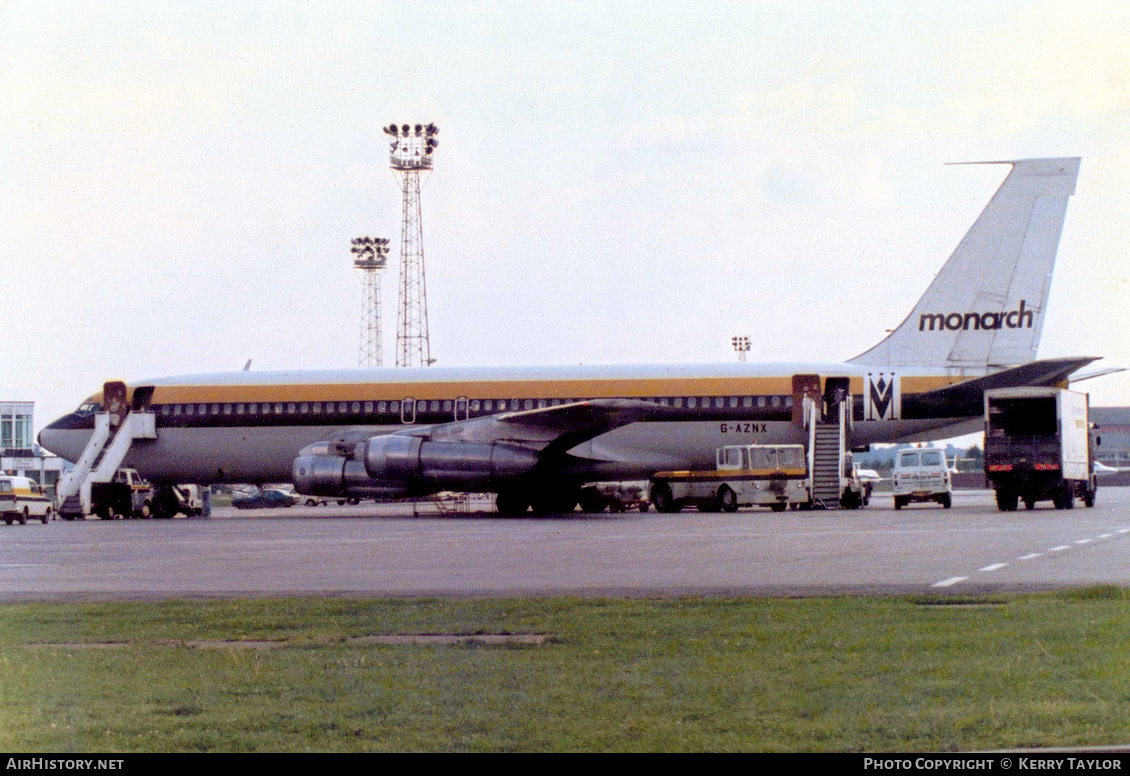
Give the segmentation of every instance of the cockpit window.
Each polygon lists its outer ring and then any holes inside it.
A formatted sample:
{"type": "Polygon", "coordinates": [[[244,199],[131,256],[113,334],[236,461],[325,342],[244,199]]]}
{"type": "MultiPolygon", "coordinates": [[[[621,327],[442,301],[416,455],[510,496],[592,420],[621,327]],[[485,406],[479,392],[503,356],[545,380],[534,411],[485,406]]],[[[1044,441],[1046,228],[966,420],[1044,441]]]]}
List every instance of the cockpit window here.
{"type": "Polygon", "coordinates": [[[85,402],[80,405],[75,414],[80,415],[88,415],[96,413],[102,410],[101,404],[93,402],[85,402]]]}

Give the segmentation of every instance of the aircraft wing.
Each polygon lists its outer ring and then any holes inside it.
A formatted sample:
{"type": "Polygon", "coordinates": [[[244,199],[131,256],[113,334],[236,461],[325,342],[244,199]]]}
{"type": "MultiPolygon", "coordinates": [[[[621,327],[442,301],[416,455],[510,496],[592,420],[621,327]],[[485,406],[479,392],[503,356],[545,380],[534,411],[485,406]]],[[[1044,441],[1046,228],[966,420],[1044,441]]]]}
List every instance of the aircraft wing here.
{"type": "Polygon", "coordinates": [[[624,425],[645,420],[659,420],[672,415],[672,408],[652,402],[634,399],[597,399],[528,410],[508,412],[401,432],[408,435],[424,437],[431,441],[454,442],[499,442],[543,453],[563,452],[581,443],[624,425]]]}

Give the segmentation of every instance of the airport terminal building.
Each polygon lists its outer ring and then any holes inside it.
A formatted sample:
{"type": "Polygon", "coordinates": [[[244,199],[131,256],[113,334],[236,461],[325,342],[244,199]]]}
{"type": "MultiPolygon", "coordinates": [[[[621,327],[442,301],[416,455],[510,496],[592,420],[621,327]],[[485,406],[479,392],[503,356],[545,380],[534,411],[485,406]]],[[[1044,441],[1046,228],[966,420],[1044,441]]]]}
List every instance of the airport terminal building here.
{"type": "Polygon", "coordinates": [[[1101,439],[1101,444],[1096,448],[1095,455],[1096,459],[1109,466],[1123,468],[1130,467],[1130,407],[1090,407],[1090,420],[1098,427],[1096,433],[1101,439]]]}
{"type": "Polygon", "coordinates": [[[55,485],[63,470],[64,462],[60,457],[50,455],[34,442],[34,401],[0,401],[0,473],[29,477],[41,485],[55,485]]]}

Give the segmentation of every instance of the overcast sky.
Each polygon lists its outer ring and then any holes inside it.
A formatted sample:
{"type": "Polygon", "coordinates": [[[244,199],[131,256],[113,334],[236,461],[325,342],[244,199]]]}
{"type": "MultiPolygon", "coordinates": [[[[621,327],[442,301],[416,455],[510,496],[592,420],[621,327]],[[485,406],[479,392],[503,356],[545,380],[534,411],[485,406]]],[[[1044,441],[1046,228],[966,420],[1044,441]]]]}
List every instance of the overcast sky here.
{"type": "MultiPolygon", "coordinates": [[[[866,349],[901,321],[1002,180],[1005,166],[945,167],[947,162],[1081,155],[1077,193],[1069,204],[1040,356],[1101,355],[1109,365],[1130,366],[1127,304],[1130,300],[1130,5],[1120,2],[439,2],[210,2],[9,0],[0,4],[0,252],[4,326],[0,399],[36,401],[37,429],[79,403],[105,380],[242,369],[336,368],[357,366],[362,287],[351,266],[350,239],[363,235],[390,237],[398,262],[401,197],[381,127],[393,122],[438,124],[440,144],[422,196],[432,354],[445,366],[731,361],[733,334],[752,336],[751,360],[845,360],[866,349]]],[[[1130,404],[1130,375],[1084,383],[1096,404],[1130,404]]],[[[384,274],[385,360],[393,363],[397,270],[384,274]]]]}

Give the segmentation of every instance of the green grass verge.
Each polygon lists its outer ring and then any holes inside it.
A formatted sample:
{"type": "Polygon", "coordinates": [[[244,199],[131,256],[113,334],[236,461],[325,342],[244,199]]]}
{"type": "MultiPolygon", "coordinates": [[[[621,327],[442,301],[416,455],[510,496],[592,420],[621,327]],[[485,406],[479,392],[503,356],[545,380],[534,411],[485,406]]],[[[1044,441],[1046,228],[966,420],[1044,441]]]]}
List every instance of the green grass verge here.
{"type": "Polygon", "coordinates": [[[168,751],[497,751],[560,750],[925,751],[1130,743],[1130,662],[1127,590],[1098,588],[1070,593],[999,597],[991,600],[886,598],[782,599],[415,599],[409,600],[277,599],[148,603],[7,605],[0,624],[0,749],[12,751],[91,752],[168,751]],[[544,646],[383,646],[348,641],[372,633],[550,633],[544,646]],[[274,649],[190,647],[186,642],[200,640],[283,639],[287,645],[274,649]]]}

